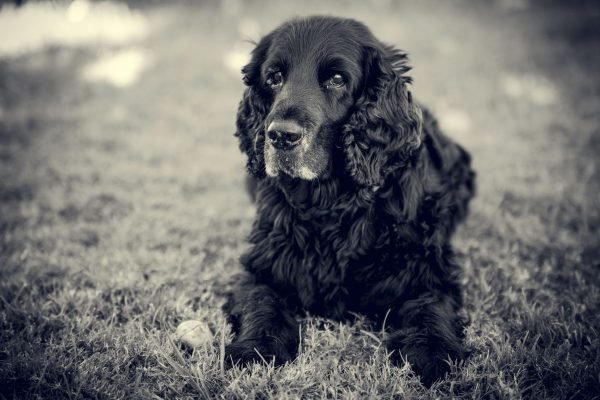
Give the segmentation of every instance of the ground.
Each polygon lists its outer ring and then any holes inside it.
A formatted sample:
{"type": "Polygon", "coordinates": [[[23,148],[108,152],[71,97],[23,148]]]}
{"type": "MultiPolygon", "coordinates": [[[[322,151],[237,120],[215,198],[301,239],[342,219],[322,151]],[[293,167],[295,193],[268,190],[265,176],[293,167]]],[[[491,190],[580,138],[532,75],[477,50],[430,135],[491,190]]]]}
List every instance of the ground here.
{"type": "MultiPolygon", "coordinates": [[[[600,12],[593,2],[557,3],[547,1],[443,2],[380,1],[362,2],[214,2],[130,2],[131,10],[112,39],[81,39],[54,29],[55,41],[15,51],[8,44],[33,37],[40,24],[18,25],[0,48],[0,398],[421,398],[600,398],[600,178],[599,164],[600,138],[600,12]],[[302,321],[300,358],[281,368],[257,365],[249,369],[222,369],[223,345],[232,338],[220,305],[235,273],[255,211],[243,187],[244,161],[233,136],[236,108],[243,88],[237,68],[251,46],[240,39],[256,39],[289,16],[318,13],[356,17],[369,25],[378,37],[411,53],[414,95],[438,115],[443,129],[471,152],[478,175],[478,193],[469,217],[454,239],[464,276],[467,313],[471,321],[465,336],[473,354],[428,390],[407,366],[391,366],[378,332],[361,320],[349,325],[310,317],[302,321]],[[214,331],[214,341],[190,353],[173,340],[178,323],[190,319],[203,321],[214,331]],[[121,59],[130,71],[112,78],[107,70],[121,59]]],[[[40,11],[30,3],[16,11],[6,4],[0,12],[0,29],[40,11]]],[[[71,21],[85,20],[88,4],[81,1],[69,9],[71,21]]],[[[43,15],[47,22],[63,11],[57,6],[43,15]]],[[[93,31],[92,22],[81,25],[93,31]]]]}

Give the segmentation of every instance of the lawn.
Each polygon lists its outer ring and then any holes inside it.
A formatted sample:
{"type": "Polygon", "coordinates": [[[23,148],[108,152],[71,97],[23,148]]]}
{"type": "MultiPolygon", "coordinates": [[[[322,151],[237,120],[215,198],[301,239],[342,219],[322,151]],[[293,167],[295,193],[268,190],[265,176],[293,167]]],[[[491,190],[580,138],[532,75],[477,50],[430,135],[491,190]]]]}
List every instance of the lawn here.
{"type": "Polygon", "coordinates": [[[18,27],[0,47],[0,399],[73,398],[127,399],[176,398],[387,398],[600,399],[600,76],[600,7],[589,1],[576,6],[542,1],[449,2],[381,0],[361,3],[312,1],[299,4],[263,1],[215,1],[170,3],[131,1],[132,14],[121,8],[124,20],[112,17],[114,36],[98,39],[81,0],[68,16],[89,36],[78,43],[74,35],[59,35],[47,44],[11,51],[9,43],[27,40],[53,18],[63,18],[61,5],[49,10],[31,3],[16,11],[6,4],[0,12],[0,33],[18,27]],[[280,368],[257,365],[248,369],[222,370],[222,348],[232,337],[220,307],[234,279],[255,211],[244,189],[244,161],[233,135],[236,109],[243,87],[237,68],[251,47],[244,39],[256,39],[290,16],[317,13],[355,17],[367,23],[378,37],[411,53],[415,96],[439,116],[442,128],[471,152],[478,175],[478,193],[468,218],[453,238],[464,272],[469,358],[453,366],[450,376],[428,388],[423,387],[408,365],[394,367],[388,361],[380,330],[359,317],[352,325],[312,317],[302,320],[302,340],[299,359],[280,368]],[[172,339],[179,322],[191,319],[206,322],[214,334],[213,342],[190,352],[172,339]],[[132,70],[113,79],[102,74],[121,61],[132,70]]]}

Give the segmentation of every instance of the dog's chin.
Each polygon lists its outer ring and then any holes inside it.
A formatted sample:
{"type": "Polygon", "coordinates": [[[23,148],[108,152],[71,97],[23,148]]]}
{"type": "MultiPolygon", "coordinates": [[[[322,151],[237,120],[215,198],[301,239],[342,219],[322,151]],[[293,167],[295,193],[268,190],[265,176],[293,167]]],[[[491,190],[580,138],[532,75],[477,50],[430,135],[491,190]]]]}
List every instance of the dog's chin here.
{"type": "Polygon", "coordinates": [[[265,166],[267,176],[272,178],[283,177],[287,177],[300,179],[308,181],[312,181],[320,178],[323,173],[323,168],[319,168],[318,166],[308,162],[310,158],[303,154],[299,154],[295,152],[280,152],[272,148],[265,150],[265,166]]]}
{"type": "Polygon", "coordinates": [[[309,181],[315,180],[319,178],[319,174],[309,167],[300,163],[296,166],[288,166],[284,163],[278,163],[277,161],[273,161],[269,162],[267,159],[266,164],[266,170],[267,176],[274,178],[281,177],[285,177],[296,178],[309,181]]]}

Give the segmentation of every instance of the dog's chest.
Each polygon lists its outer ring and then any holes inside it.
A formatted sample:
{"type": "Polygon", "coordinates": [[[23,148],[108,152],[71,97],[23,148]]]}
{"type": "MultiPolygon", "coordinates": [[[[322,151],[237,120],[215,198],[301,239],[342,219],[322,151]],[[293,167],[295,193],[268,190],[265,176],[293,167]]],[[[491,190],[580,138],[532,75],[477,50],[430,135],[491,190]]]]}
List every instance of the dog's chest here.
{"type": "Polygon", "coordinates": [[[293,286],[303,307],[313,313],[334,317],[342,317],[346,310],[349,296],[347,275],[348,271],[348,258],[341,249],[345,245],[340,226],[332,223],[325,226],[319,225],[305,224],[307,229],[300,228],[300,223],[291,228],[295,237],[305,234],[303,247],[289,243],[289,250],[281,253],[280,257],[276,258],[272,266],[275,278],[286,286],[293,286]],[[285,270],[286,263],[289,269],[285,270]],[[292,257],[286,257],[288,253],[292,257]]]}
{"type": "Polygon", "coordinates": [[[246,267],[257,276],[260,281],[274,287],[282,296],[295,298],[303,308],[313,313],[329,317],[342,318],[349,308],[359,289],[350,275],[350,268],[367,250],[373,244],[374,236],[373,222],[365,215],[345,217],[338,212],[323,211],[308,218],[304,215],[286,210],[280,214],[271,216],[269,224],[264,224],[268,229],[260,229],[260,224],[256,224],[251,240],[254,245],[245,258],[246,267]]]}

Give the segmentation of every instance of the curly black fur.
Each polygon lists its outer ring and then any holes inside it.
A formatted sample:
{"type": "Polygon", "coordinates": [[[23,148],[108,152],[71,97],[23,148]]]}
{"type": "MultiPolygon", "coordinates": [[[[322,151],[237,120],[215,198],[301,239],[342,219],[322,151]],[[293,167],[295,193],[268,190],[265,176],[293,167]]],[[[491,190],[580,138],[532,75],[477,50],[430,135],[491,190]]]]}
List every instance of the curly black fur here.
{"type": "MultiPolygon", "coordinates": [[[[240,139],[240,148],[248,157],[248,171],[253,178],[250,184],[257,206],[257,216],[249,238],[251,246],[241,259],[249,278],[233,293],[227,308],[236,336],[226,348],[227,359],[235,364],[274,359],[277,364],[293,360],[298,351],[299,333],[296,315],[304,311],[334,319],[346,319],[353,313],[365,314],[380,325],[386,317],[386,344],[396,361],[405,356],[428,385],[448,370],[448,359],[460,359],[466,355],[462,342],[463,320],[458,313],[462,302],[458,267],[454,260],[450,239],[456,225],[467,213],[468,203],[474,193],[474,175],[467,152],[441,133],[432,115],[414,102],[409,89],[407,55],[378,41],[364,25],[352,20],[324,17],[312,17],[288,22],[267,35],[254,49],[251,62],[242,70],[247,87],[239,107],[236,136],[240,139]],[[343,30],[343,43],[335,45],[342,57],[353,48],[361,53],[357,77],[350,77],[352,100],[343,119],[334,123],[333,136],[326,150],[330,156],[329,171],[318,179],[306,180],[284,174],[272,177],[265,174],[265,121],[274,104],[275,95],[268,90],[261,75],[263,64],[274,49],[274,40],[282,35],[310,46],[323,46],[336,29],[343,30]]],[[[298,51],[298,46],[282,49],[287,52],[298,51]]]]}

